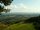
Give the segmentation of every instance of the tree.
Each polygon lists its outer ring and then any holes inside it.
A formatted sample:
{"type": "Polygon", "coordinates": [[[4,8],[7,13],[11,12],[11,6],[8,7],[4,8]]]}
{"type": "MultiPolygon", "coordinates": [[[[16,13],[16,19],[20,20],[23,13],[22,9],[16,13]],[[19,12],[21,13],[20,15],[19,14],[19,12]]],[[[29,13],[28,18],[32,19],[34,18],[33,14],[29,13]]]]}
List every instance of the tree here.
{"type": "Polygon", "coordinates": [[[40,16],[36,17],[32,17],[27,20],[24,21],[24,23],[33,23],[34,27],[36,30],[40,30],[40,16]]]}
{"type": "Polygon", "coordinates": [[[9,5],[11,4],[13,0],[0,0],[0,3],[5,5],[3,6],[1,4],[0,7],[0,13],[4,11],[6,12],[10,10],[9,9],[5,9],[4,10],[4,6],[8,6],[9,5]]]}
{"type": "Polygon", "coordinates": [[[0,3],[3,3],[5,6],[10,5],[13,0],[0,0],[0,3]]]}

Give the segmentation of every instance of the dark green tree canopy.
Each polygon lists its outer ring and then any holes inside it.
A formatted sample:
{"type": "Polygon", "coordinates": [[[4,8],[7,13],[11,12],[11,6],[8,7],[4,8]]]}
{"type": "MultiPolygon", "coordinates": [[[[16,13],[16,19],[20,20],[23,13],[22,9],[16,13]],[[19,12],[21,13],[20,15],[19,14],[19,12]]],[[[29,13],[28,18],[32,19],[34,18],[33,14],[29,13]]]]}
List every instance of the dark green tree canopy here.
{"type": "Polygon", "coordinates": [[[2,3],[6,6],[11,4],[13,0],[0,0],[0,3],[2,3]]]}
{"type": "Polygon", "coordinates": [[[6,12],[10,10],[8,9],[4,9],[4,6],[8,6],[9,5],[11,4],[13,0],[0,0],[0,3],[4,5],[3,7],[1,4],[0,7],[0,13],[4,11],[6,12]]]}
{"type": "Polygon", "coordinates": [[[1,12],[5,11],[2,9],[4,9],[4,5],[3,8],[0,4],[0,12],[1,12]]]}

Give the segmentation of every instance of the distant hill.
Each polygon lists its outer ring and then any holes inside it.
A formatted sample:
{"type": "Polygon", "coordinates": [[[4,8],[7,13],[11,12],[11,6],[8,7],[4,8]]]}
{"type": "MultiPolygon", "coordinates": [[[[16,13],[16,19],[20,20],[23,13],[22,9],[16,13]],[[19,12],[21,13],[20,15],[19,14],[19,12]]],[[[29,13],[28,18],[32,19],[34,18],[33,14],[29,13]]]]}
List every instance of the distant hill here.
{"type": "Polygon", "coordinates": [[[17,16],[20,16],[31,17],[39,16],[40,14],[38,13],[2,13],[1,17],[2,16],[15,16],[13,15],[17,16]]]}
{"type": "Polygon", "coordinates": [[[39,16],[40,14],[19,14],[7,13],[5,14],[4,12],[1,16],[0,14],[0,22],[7,24],[13,23],[17,23],[26,19],[33,17],[39,16]]]}

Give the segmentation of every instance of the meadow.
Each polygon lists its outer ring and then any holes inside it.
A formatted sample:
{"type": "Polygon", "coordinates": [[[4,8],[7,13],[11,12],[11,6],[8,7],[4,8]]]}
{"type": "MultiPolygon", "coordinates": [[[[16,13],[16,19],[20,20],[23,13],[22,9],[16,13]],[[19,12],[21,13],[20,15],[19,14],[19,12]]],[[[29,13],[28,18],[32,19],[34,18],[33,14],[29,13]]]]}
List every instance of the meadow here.
{"type": "Polygon", "coordinates": [[[23,23],[19,23],[10,25],[10,26],[2,24],[1,22],[0,24],[0,30],[35,30],[34,27],[35,26],[31,23],[26,23],[28,24],[23,23]]]}
{"type": "Polygon", "coordinates": [[[5,30],[35,30],[33,25],[31,24],[26,23],[28,24],[23,24],[17,23],[19,24],[15,24],[11,25],[4,29],[5,30]]]}

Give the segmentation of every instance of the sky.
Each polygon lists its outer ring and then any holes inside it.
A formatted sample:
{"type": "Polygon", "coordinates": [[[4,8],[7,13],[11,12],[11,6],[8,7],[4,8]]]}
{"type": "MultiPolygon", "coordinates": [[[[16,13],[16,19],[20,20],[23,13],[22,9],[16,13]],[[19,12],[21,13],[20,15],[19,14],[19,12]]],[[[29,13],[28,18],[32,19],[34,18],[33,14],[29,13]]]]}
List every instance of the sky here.
{"type": "Polygon", "coordinates": [[[11,9],[10,12],[15,13],[22,13],[20,12],[25,13],[40,13],[40,0],[15,0],[10,4],[12,5],[5,7],[11,9]]]}

